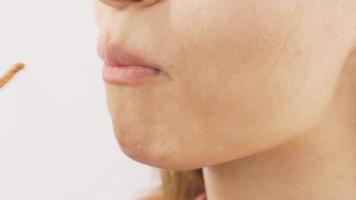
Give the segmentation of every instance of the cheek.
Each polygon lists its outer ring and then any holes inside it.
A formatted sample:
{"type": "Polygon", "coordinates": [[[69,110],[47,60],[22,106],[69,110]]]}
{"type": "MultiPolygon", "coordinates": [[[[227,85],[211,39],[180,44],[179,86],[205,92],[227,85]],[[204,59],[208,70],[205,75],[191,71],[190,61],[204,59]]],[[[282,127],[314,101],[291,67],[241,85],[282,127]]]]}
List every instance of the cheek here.
{"type": "MultiPolygon", "coordinates": [[[[194,117],[205,125],[201,126],[207,128],[207,134],[215,134],[220,131],[234,136],[238,132],[245,134],[257,134],[262,128],[265,132],[274,133],[276,140],[287,137],[286,130],[293,134],[298,132],[312,124],[325,106],[326,102],[320,101],[320,99],[329,99],[329,91],[321,90],[323,81],[318,80],[318,67],[309,63],[310,59],[307,55],[298,56],[298,51],[307,52],[309,47],[297,41],[300,15],[297,1],[278,1],[278,3],[247,1],[229,1],[230,4],[224,4],[219,1],[208,1],[203,6],[196,2],[190,2],[184,11],[185,13],[172,19],[176,26],[180,27],[173,35],[179,47],[181,71],[176,74],[177,83],[181,89],[181,96],[189,98],[191,102],[190,109],[195,111],[194,117]],[[318,99],[320,103],[318,105],[314,104],[318,99]],[[285,134],[281,138],[279,134],[285,134]],[[319,94],[316,98],[314,94],[319,94]]],[[[332,82],[328,80],[325,87],[330,88],[332,82]]]]}
{"type": "MultiPolygon", "coordinates": [[[[283,1],[277,4],[237,0],[224,0],[222,1],[208,0],[203,4],[199,1],[190,2],[172,1],[171,6],[171,27],[176,27],[171,35],[172,39],[177,42],[176,45],[180,47],[179,53],[181,56],[180,60],[183,61],[202,63],[202,59],[208,59],[209,61],[224,60],[224,58],[232,58],[236,61],[247,59],[252,57],[263,59],[271,56],[275,56],[275,52],[279,50],[287,35],[293,21],[296,17],[296,11],[297,7],[295,1],[283,1]]],[[[220,66],[220,69],[225,69],[220,66]]]]}
{"type": "Polygon", "coordinates": [[[225,0],[223,4],[221,1],[208,1],[203,4],[196,2],[191,2],[187,5],[172,5],[172,13],[178,13],[175,9],[184,11],[179,15],[171,15],[172,27],[177,27],[172,35],[179,56],[177,65],[182,67],[181,74],[177,74],[178,81],[187,82],[191,80],[204,84],[209,83],[219,87],[215,81],[219,80],[222,88],[224,81],[234,81],[239,80],[241,85],[245,81],[253,80],[259,78],[263,74],[262,80],[267,78],[274,71],[270,68],[277,60],[286,44],[289,32],[291,28],[291,23],[295,18],[296,7],[294,1],[288,1],[282,2],[277,5],[251,1],[233,1],[225,0]]]}
{"type": "MultiPolygon", "coordinates": [[[[177,7],[184,10],[184,14],[172,16],[173,27],[179,27],[173,35],[177,44],[180,57],[178,65],[183,69],[176,76],[177,82],[181,84],[182,90],[187,97],[195,97],[205,112],[211,112],[209,116],[219,113],[233,113],[232,108],[240,109],[239,114],[244,113],[242,118],[246,118],[246,115],[251,115],[251,119],[255,117],[254,114],[261,111],[261,107],[265,106],[265,110],[270,109],[276,102],[275,95],[272,90],[277,90],[283,86],[283,81],[279,79],[279,75],[284,73],[288,66],[282,66],[282,70],[275,67],[276,63],[285,47],[292,21],[296,18],[296,13],[295,1],[285,1],[275,4],[241,0],[237,1],[207,1],[203,4],[196,2],[189,2],[189,5],[177,7]],[[280,84],[275,82],[280,80],[280,84]],[[214,106],[210,105],[214,102],[214,106]]],[[[224,121],[228,117],[223,117],[224,121]]]]}

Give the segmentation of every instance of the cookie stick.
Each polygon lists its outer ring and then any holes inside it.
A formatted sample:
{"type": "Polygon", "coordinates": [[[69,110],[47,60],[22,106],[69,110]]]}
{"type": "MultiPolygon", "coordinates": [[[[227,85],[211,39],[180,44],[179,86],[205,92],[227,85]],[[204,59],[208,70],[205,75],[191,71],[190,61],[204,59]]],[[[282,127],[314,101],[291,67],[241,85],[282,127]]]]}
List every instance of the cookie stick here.
{"type": "Polygon", "coordinates": [[[16,64],[10,69],[1,77],[0,78],[0,88],[1,88],[7,84],[16,74],[19,71],[23,69],[24,69],[25,65],[22,63],[18,63],[16,64]]]}

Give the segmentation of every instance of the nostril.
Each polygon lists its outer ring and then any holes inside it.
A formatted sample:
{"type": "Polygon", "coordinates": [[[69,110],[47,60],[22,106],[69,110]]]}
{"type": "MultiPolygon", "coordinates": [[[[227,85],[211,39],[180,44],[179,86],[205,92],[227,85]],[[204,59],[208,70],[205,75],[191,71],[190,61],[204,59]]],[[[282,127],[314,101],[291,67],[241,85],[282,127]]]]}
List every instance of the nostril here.
{"type": "Polygon", "coordinates": [[[160,0],[142,0],[143,3],[147,5],[150,5],[155,3],[159,1],[160,0]]]}
{"type": "Polygon", "coordinates": [[[129,4],[134,3],[136,3],[141,4],[145,6],[149,6],[156,3],[157,2],[161,0],[99,0],[99,1],[108,6],[112,7],[116,9],[121,9],[126,8],[129,4]]]}
{"type": "Polygon", "coordinates": [[[147,6],[151,5],[159,1],[160,0],[131,0],[131,1],[139,3],[144,5],[147,6]]]}
{"type": "Polygon", "coordinates": [[[122,9],[126,7],[132,0],[98,0],[101,2],[106,5],[110,7],[112,7],[116,9],[122,9]]]}

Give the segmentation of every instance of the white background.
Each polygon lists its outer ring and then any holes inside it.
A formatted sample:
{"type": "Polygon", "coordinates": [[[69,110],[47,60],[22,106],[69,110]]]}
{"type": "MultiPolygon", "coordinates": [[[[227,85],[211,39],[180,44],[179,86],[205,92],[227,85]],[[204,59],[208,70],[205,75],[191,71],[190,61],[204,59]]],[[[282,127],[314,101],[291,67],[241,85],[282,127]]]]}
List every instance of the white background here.
{"type": "Polygon", "coordinates": [[[19,61],[26,63],[27,68],[23,71],[5,88],[0,90],[0,200],[132,200],[145,193],[153,186],[158,184],[158,170],[132,160],[122,152],[115,138],[106,105],[104,85],[101,79],[101,63],[96,54],[96,46],[97,32],[93,12],[93,1],[84,0],[0,0],[0,71],[1,75],[12,64],[19,61]]]}

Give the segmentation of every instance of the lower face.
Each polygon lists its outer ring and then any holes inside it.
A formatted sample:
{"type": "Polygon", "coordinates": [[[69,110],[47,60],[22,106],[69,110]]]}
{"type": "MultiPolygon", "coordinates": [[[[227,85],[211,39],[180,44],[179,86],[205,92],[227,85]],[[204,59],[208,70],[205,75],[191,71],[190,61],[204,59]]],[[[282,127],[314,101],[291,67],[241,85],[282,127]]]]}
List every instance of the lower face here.
{"type": "MultiPolygon", "coordinates": [[[[136,161],[160,168],[186,170],[225,162],[253,154],[277,145],[305,132],[316,124],[331,99],[343,53],[340,46],[334,45],[330,39],[334,30],[324,24],[326,14],[328,10],[327,6],[316,10],[316,1],[296,0],[273,0],[269,1],[243,0],[200,0],[192,1],[170,0],[139,10],[132,7],[126,10],[116,10],[98,2],[96,4],[96,13],[101,36],[116,42],[124,41],[127,45],[142,49],[158,60],[172,79],[135,87],[106,83],[107,102],[117,140],[124,152],[136,161]]],[[[334,23],[331,16],[327,23],[334,23]]]]}

